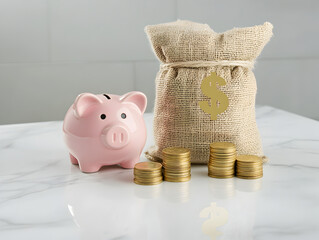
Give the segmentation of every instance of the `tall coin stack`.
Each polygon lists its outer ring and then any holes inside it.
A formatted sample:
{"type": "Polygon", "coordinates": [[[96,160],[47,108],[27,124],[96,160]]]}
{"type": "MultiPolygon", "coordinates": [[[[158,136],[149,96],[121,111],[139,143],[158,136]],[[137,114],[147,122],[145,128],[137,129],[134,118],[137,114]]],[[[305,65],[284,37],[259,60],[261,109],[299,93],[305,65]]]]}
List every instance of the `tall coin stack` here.
{"type": "Polygon", "coordinates": [[[230,178],[234,177],[235,171],[236,152],[236,148],[234,144],[233,143],[225,142],[215,142],[210,144],[210,156],[208,164],[208,176],[215,178],[230,178]]]}
{"type": "Polygon", "coordinates": [[[173,182],[185,182],[190,180],[191,176],[190,150],[185,148],[175,147],[170,147],[163,149],[162,153],[163,157],[164,177],[165,182],[166,181],[173,182]]]}
{"type": "Polygon", "coordinates": [[[154,162],[140,162],[135,165],[134,170],[134,181],[136,184],[143,185],[154,185],[159,184],[163,181],[162,172],[162,164],[154,162]]]}
{"type": "Polygon", "coordinates": [[[236,175],[238,178],[247,179],[257,179],[262,177],[263,175],[263,163],[262,158],[254,155],[238,155],[236,159],[236,175]]]}

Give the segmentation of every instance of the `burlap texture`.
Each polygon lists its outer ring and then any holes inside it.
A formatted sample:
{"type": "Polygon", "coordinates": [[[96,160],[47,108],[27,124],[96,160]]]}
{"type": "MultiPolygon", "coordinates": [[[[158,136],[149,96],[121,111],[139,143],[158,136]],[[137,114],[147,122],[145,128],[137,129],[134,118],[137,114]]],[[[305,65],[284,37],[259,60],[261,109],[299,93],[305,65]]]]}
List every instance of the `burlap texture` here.
{"type": "MultiPolygon", "coordinates": [[[[146,151],[146,155],[150,160],[161,161],[161,152],[164,147],[179,146],[189,148],[192,154],[191,159],[192,163],[207,163],[209,156],[209,143],[217,141],[225,141],[232,142],[236,145],[238,154],[249,154],[263,156],[262,145],[255,118],[255,99],[257,87],[255,77],[251,69],[241,66],[217,66],[207,67],[161,67],[156,78],[156,94],[154,114],[154,129],[155,145],[146,151]],[[210,99],[203,94],[200,87],[203,79],[213,71],[226,80],[226,85],[218,88],[228,97],[229,105],[226,111],[218,115],[216,120],[211,120],[210,115],[204,112],[199,106],[199,101],[209,101],[210,99]]],[[[163,63],[198,61],[254,61],[272,36],[272,25],[266,22],[262,25],[245,28],[237,28],[221,33],[216,33],[206,24],[202,24],[185,21],[148,26],[145,29],[154,51],[159,60],[163,63]]]]}

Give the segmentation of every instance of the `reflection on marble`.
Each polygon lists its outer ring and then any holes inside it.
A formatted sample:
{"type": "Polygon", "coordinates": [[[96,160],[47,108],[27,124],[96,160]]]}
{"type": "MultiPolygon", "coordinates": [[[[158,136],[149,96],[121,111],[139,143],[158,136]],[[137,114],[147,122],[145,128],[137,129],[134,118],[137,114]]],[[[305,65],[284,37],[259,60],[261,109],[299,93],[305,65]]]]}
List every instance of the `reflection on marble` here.
{"type": "MultiPolygon", "coordinates": [[[[319,122],[269,107],[258,107],[257,112],[257,122],[261,132],[265,153],[270,158],[264,169],[264,177],[258,180],[228,179],[215,179],[207,177],[207,166],[192,165],[192,180],[186,183],[173,183],[165,182],[156,186],[141,186],[133,183],[133,171],[116,166],[104,167],[99,173],[85,174],[69,163],[67,150],[63,143],[62,130],[62,122],[51,122],[0,126],[0,239],[41,239],[45,238],[60,239],[152,239],[209,239],[214,236],[218,239],[319,239],[319,233],[319,122]],[[228,220],[224,225],[217,227],[215,232],[203,231],[203,226],[216,226],[214,218],[200,216],[203,209],[210,208],[212,203],[228,212],[228,220]],[[223,234],[216,237],[217,231],[223,234]]],[[[146,113],[145,118],[149,134],[145,148],[153,144],[152,129],[152,115],[146,113]]],[[[141,160],[147,161],[142,155],[141,160]]]]}
{"type": "Polygon", "coordinates": [[[219,207],[217,207],[216,203],[212,202],[209,207],[204,208],[200,213],[200,217],[203,218],[209,218],[203,223],[202,228],[202,230],[205,234],[209,236],[211,240],[214,240],[222,234],[217,228],[222,226],[226,224],[228,220],[228,212],[225,208],[219,207]]]}
{"type": "Polygon", "coordinates": [[[177,203],[181,203],[189,201],[189,195],[190,195],[189,191],[190,186],[190,182],[182,182],[178,183],[172,182],[164,182],[163,187],[164,191],[163,192],[163,198],[168,201],[177,203]]]}
{"type": "Polygon", "coordinates": [[[257,179],[252,180],[248,181],[244,179],[237,178],[236,181],[236,188],[238,191],[253,192],[258,191],[262,188],[262,184],[263,178],[257,179]]]}
{"type": "Polygon", "coordinates": [[[226,198],[230,198],[234,197],[236,193],[235,188],[235,178],[222,179],[214,178],[209,178],[209,191],[217,198],[222,198],[220,199],[226,198]]]}

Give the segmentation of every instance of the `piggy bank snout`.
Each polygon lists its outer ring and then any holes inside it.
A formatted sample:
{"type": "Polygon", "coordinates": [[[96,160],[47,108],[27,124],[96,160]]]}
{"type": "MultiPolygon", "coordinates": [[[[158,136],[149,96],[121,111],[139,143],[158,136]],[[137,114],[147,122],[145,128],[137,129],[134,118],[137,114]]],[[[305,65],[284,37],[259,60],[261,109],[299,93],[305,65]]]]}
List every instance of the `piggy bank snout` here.
{"type": "Polygon", "coordinates": [[[112,126],[103,130],[102,139],[103,143],[108,147],[114,149],[118,149],[122,148],[128,144],[129,140],[129,133],[124,127],[120,126],[112,126]]]}

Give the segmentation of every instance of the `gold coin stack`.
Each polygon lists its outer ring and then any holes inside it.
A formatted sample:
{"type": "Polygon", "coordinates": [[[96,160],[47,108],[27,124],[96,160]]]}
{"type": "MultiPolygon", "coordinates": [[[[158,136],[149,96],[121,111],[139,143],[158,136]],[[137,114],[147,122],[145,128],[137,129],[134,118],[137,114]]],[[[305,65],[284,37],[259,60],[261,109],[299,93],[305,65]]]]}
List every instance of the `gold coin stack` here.
{"type": "Polygon", "coordinates": [[[143,185],[154,185],[159,184],[163,181],[162,172],[162,164],[155,162],[140,162],[135,165],[134,170],[134,181],[136,184],[143,185]]]}
{"type": "Polygon", "coordinates": [[[238,178],[247,179],[257,179],[262,177],[263,175],[263,163],[262,158],[254,155],[238,155],[236,159],[236,175],[238,178]]]}
{"type": "Polygon", "coordinates": [[[210,144],[210,156],[208,164],[208,176],[215,178],[230,178],[234,177],[235,171],[236,152],[236,148],[234,144],[227,142],[215,142],[210,144]]]}
{"type": "Polygon", "coordinates": [[[185,148],[175,147],[170,147],[163,149],[162,153],[163,157],[164,177],[165,182],[166,181],[173,182],[185,182],[190,180],[191,176],[190,150],[185,148]]]}

